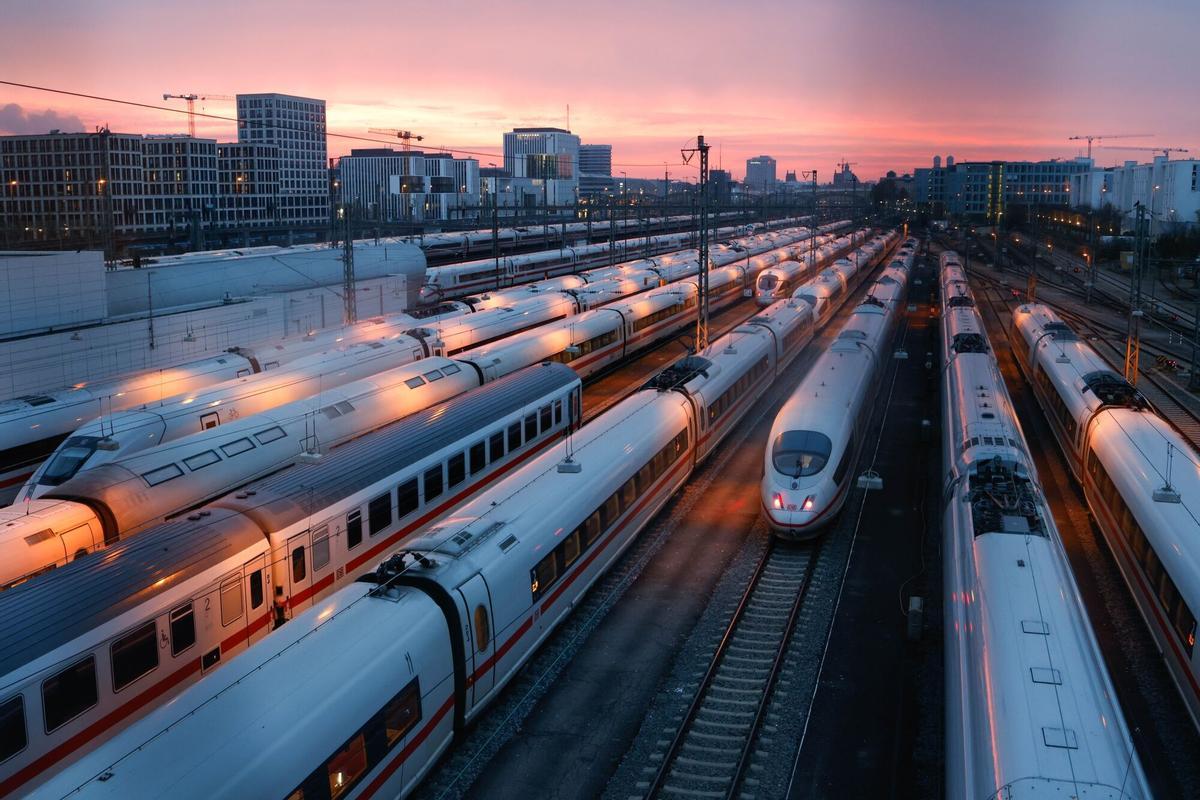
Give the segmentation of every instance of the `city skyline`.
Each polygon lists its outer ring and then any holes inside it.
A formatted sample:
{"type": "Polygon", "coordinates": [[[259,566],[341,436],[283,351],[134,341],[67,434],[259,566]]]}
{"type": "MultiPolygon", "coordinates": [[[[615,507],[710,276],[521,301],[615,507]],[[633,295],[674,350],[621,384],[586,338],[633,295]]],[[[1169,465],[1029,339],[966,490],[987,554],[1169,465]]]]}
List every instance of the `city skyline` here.
{"type": "MultiPolygon", "coordinates": [[[[475,152],[482,165],[501,155],[501,134],[515,126],[550,125],[570,128],[585,142],[613,143],[614,174],[660,178],[664,161],[677,179],[694,172],[680,163],[679,148],[699,131],[715,146],[713,163],[743,177],[746,159],[762,153],[776,157],[780,171],[815,168],[830,177],[838,160],[848,159],[864,180],[928,165],[935,154],[965,160],[1073,158],[1087,149],[1070,135],[1151,133],[1121,144],[1199,148],[1200,110],[1188,98],[1188,75],[1169,63],[1200,29],[1182,0],[1159,0],[1133,8],[1110,2],[1041,4],[1024,0],[998,7],[933,0],[912,7],[890,0],[820,1],[802,9],[764,0],[729,10],[715,5],[699,16],[683,4],[659,3],[643,9],[624,2],[578,10],[540,30],[537,47],[530,46],[525,17],[540,6],[521,2],[502,10],[467,2],[398,11],[370,1],[355,15],[330,28],[309,2],[242,7],[220,0],[205,7],[213,20],[239,20],[207,36],[181,30],[171,10],[140,0],[101,7],[78,0],[62,0],[13,17],[2,78],[155,105],[185,105],[161,99],[164,92],[224,94],[276,91],[327,100],[329,131],[387,142],[368,127],[402,128],[422,133],[425,148],[475,152]],[[1128,52],[1114,44],[1137,27],[1153,31],[1159,46],[1128,52]],[[407,65],[388,42],[392,31],[432,55],[407,65]],[[138,53],[134,60],[154,69],[94,69],[116,53],[138,53]],[[49,26],[58,32],[58,53],[49,63],[36,32],[49,26]],[[1021,59],[1010,58],[1019,41],[1021,59]]],[[[6,87],[0,93],[0,133],[46,132],[53,127],[160,134],[186,131],[186,116],[6,87]]],[[[1102,166],[1150,158],[1148,151],[1098,149],[1092,154],[1102,166]]],[[[234,123],[198,118],[197,135],[233,141],[234,123]]],[[[197,110],[233,117],[232,101],[198,101],[197,110]]],[[[369,143],[330,137],[331,157],[369,143]]]]}

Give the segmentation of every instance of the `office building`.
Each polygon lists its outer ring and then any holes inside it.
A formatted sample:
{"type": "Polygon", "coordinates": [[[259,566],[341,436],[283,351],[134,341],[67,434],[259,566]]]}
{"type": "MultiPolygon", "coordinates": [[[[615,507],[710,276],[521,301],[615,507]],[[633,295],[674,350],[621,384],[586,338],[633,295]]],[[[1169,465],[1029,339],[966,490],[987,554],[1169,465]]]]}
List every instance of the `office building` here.
{"type": "Polygon", "coordinates": [[[219,227],[250,227],[277,226],[282,224],[279,205],[280,191],[280,174],[278,148],[273,145],[240,143],[219,143],[217,147],[217,170],[218,174],[213,221],[219,227]]]}
{"type": "Polygon", "coordinates": [[[710,170],[709,180],[709,184],[711,188],[711,199],[718,204],[726,204],[730,202],[732,197],[733,182],[731,172],[721,169],[710,170]]]}
{"type": "Polygon", "coordinates": [[[607,144],[580,144],[579,149],[579,173],[584,176],[599,176],[612,177],[612,146],[607,144]]]}
{"type": "Polygon", "coordinates": [[[518,128],[503,134],[504,156],[504,169],[511,175],[518,205],[529,207],[540,205],[563,206],[575,203],[579,188],[579,137],[562,128],[540,127],[536,128],[518,128]]]}
{"type": "Polygon", "coordinates": [[[141,226],[143,230],[181,229],[215,220],[218,177],[217,141],[213,139],[202,139],[181,135],[148,135],[142,138],[144,193],[141,226]]]}
{"type": "Polygon", "coordinates": [[[350,207],[356,220],[394,222],[457,219],[476,214],[480,196],[480,170],[477,160],[456,158],[446,153],[427,153],[420,151],[399,151],[389,148],[353,149],[337,162],[338,201],[350,207]]]}
{"type": "Polygon", "coordinates": [[[277,148],[280,186],[276,210],[281,223],[288,225],[326,225],[330,218],[326,134],[326,101],[277,93],[237,94],[238,142],[242,144],[272,145],[277,148]]]}
{"type": "Polygon", "coordinates": [[[1110,205],[1122,214],[1123,227],[1131,229],[1138,203],[1146,208],[1152,221],[1152,233],[1170,229],[1175,226],[1200,224],[1200,159],[1191,159],[1172,161],[1164,154],[1154,158],[1152,162],[1140,164],[1134,161],[1127,161],[1121,166],[1103,169],[1092,169],[1071,177],[1071,195],[1074,207],[1098,209],[1110,205]]]}
{"type": "Polygon", "coordinates": [[[747,160],[746,165],[746,187],[749,191],[765,193],[774,190],[776,181],[776,159],[766,155],[761,155],[747,160]]]}
{"type": "Polygon", "coordinates": [[[916,203],[938,216],[949,214],[979,221],[994,222],[1004,218],[1009,206],[1020,206],[1024,208],[1066,207],[1071,204],[1071,177],[1091,171],[1092,163],[1087,157],[1069,160],[1023,161],[990,161],[956,162],[948,155],[945,166],[939,166],[940,159],[935,158],[933,168],[919,168],[914,171],[913,182],[916,203]]]}

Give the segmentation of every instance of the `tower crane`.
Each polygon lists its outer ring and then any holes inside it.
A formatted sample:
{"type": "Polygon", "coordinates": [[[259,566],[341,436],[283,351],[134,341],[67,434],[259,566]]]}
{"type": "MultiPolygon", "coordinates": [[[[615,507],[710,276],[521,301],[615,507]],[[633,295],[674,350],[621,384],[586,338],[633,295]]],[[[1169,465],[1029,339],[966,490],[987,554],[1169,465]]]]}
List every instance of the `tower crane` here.
{"type": "Polygon", "coordinates": [[[1068,137],[1070,141],[1081,140],[1086,140],[1088,144],[1087,151],[1087,157],[1090,159],[1092,155],[1092,145],[1094,141],[1100,141],[1108,139],[1127,138],[1144,138],[1152,134],[1117,134],[1115,135],[1079,135],[1068,137]]]}
{"type": "Polygon", "coordinates": [[[176,99],[181,99],[187,101],[188,127],[188,132],[190,137],[195,138],[196,134],[195,123],[195,100],[201,100],[202,101],[211,99],[216,100],[235,100],[235,97],[215,94],[199,94],[193,93],[178,94],[164,93],[162,95],[163,100],[176,99]]]}
{"type": "Polygon", "coordinates": [[[1125,150],[1132,150],[1150,152],[1160,152],[1168,159],[1171,152],[1181,153],[1185,153],[1189,152],[1187,148],[1169,147],[1153,147],[1131,146],[1103,146],[1102,149],[1125,150]]]}
{"type": "Polygon", "coordinates": [[[392,135],[401,140],[401,151],[408,152],[411,148],[411,140],[422,141],[424,136],[415,134],[411,131],[405,130],[386,128],[369,128],[368,132],[372,133],[392,135]]]}

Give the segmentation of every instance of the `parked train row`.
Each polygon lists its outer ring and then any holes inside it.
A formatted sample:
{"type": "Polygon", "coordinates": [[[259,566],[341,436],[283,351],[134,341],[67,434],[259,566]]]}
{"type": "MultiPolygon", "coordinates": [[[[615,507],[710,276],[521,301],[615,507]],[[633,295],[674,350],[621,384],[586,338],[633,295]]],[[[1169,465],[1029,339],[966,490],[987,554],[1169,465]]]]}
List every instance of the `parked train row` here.
{"type": "Polygon", "coordinates": [[[1077,797],[1150,798],[1147,782],[1089,621],[1025,439],[956,254],[941,255],[942,326],[942,435],[944,479],[943,556],[946,716],[946,796],[979,800],[1011,796],[1060,795],[1077,797]]]}
{"type": "MultiPolygon", "coordinates": [[[[879,387],[891,356],[891,343],[901,319],[917,242],[911,238],[904,243],[845,322],[838,335],[811,368],[775,418],[766,444],[760,503],[767,523],[775,534],[788,539],[812,538],[828,526],[844,505],[855,476],[851,471],[865,443],[879,387]]],[[[832,268],[840,277],[849,262],[840,261],[832,268]]]]}
{"type": "Polygon", "coordinates": [[[1050,307],[1031,302],[1015,308],[1010,333],[1012,347],[1076,480],[1082,487],[1093,518],[1101,530],[1142,615],[1195,722],[1200,725],[1200,659],[1195,652],[1197,611],[1200,601],[1200,456],[1181,434],[1155,412],[1143,396],[1119,374],[1050,307]]]}
{"type": "MultiPolygon", "coordinates": [[[[811,309],[802,300],[783,300],[656,377],[650,384],[482,492],[451,515],[413,535],[358,581],[338,588],[226,666],[182,692],[177,698],[129,725],[38,789],[35,795],[58,796],[77,789],[81,797],[182,791],[205,796],[361,797],[405,795],[520,668],[563,617],[811,339],[814,327],[811,309]]],[[[29,730],[39,731],[44,712],[37,694],[48,678],[44,672],[25,680],[21,707],[30,709],[29,730]]],[[[398,474],[372,488],[390,512],[409,496],[407,474],[398,474]]],[[[331,540],[349,536],[341,515],[321,524],[331,540]]],[[[110,661],[111,640],[84,658],[89,665],[110,661]]],[[[446,409],[495,389],[493,384],[444,405],[446,409]]],[[[155,635],[170,636],[168,615],[155,621],[155,635]]],[[[464,439],[454,445],[466,459],[466,470],[475,460],[464,439]]],[[[554,364],[511,376],[540,375],[554,364]]],[[[111,628],[127,634],[129,618],[111,628]]],[[[292,569],[292,553],[286,553],[282,569],[292,569]]]]}
{"type": "MultiPolygon", "coordinates": [[[[87,660],[99,686],[95,703],[69,719],[56,711],[52,716],[63,724],[51,734],[34,738],[11,762],[0,765],[0,778],[18,786],[210,671],[287,619],[351,581],[377,559],[473,493],[530,458],[579,420],[578,377],[564,366],[533,366],[395,423],[376,434],[335,449],[320,460],[273,474],[194,514],[118,544],[102,562],[80,561],[0,596],[0,639],[0,652],[23,653],[6,664],[3,687],[27,686],[20,704],[32,716],[45,717],[49,700],[42,688],[52,676],[87,660]],[[56,598],[67,584],[79,601],[78,623],[51,623],[56,598]],[[124,656],[139,652],[148,659],[152,648],[131,645],[157,636],[159,655],[130,666],[124,656]],[[177,579],[145,589],[144,574],[177,574],[177,579]],[[114,675],[138,676],[109,691],[114,675]],[[177,626],[185,646],[174,646],[177,626]]],[[[769,341],[766,356],[789,358],[812,337],[811,313],[805,304],[790,300],[737,330],[758,332],[753,354],[769,341]]],[[[709,402],[713,421],[747,391],[746,380],[730,385],[711,371],[702,383],[727,389],[709,402]]],[[[752,283],[742,280],[735,291],[713,297],[715,307],[731,301],[752,283]]],[[[678,323],[686,324],[694,313],[694,286],[678,323]]],[[[714,439],[713,425],[702,420],[702,443],[714,439]]],[[[762,382],[761,365],[753,376],[762,382]]]]}
{"type": "MultiPolygon", "coordinates": [[[[338,381],[338,362],[358,362],[357,356],[344,351],[356,345],[387,348],[393,367],[422,356],[426,348],[405,331],[471,313],[503,306],[512,309],[475,322],[475,327],[501,336],[520,325],[533,324],[521,317],[528,308],[518,305],[540,293],[516,288],[438,308],[419,321],[408,315],[393,315],[334,331],[322,332],[298,341],[255,347],[236,347],[223,354],[167,370],[158,370],[66,390],[0,402],[0,488],[26,482],[74,430],[78,437],[51,479],[63,481],[82,460],[95,459],[97,446],[113,447],[113,432],[123,426],[111,418],[123,410],[139,409],[155,416],[167,404],[177,403],[173,421],[160,424],[142,414],[137,422],[163,429],[157,437],[149,430],[143,443],[171,438],[171,431],[201,430],[239,413],[236,404],[239,398],[256,398],[259,406],[270,397],[300,396],[287,388],[296,385],[296,375],[262,375],[284,366],[312,374],[313,365],[329,364],[322,386],[338,385],[360,371],[353,369],[338,381]],[[203,403],[226,405],[222,413],[200,413],[203,403]],[[75,430],[97,419],[89,430],[75,430]],[[207,395],[202,402],[196,394],[202,391],[207,395]],[[192,406],[180,411],[179,403],[192,406]]],[[[573,276],[575,285],[562,287],[563,302],[593,306],[679,278],[695,269],[694,250],[653,260],[644,260],[573,276]]],[[[758,253],[809,235],[806,228],[790,232],[751,235],[727,245],[728,253],[717,250],[718,258],[731,260],[745,253],[758,253]]],[[[383,364],[385,353],[375,352],[368,356],[370,363],[383,364]]],[[[134,437],[127,436],[117,443],[117,451],[134,437]]]]}

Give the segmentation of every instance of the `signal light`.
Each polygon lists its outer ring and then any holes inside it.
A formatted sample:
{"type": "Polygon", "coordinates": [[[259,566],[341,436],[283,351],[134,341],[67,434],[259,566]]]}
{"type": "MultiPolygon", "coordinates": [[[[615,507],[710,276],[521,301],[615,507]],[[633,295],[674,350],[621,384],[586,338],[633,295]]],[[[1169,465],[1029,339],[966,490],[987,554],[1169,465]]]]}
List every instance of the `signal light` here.
{"type": "Polygon", "coordinates": [[[775,509],[780,510],[784,508],[783,498],[780,493],[774,493],[773,498],[773,505],[775,509]]]}
{"type": "Polygon", "coordinates": [[[814,496],[809,495],[811,496],[807,496],[802,505],[802,510],[807,511],[811,511],[814,506],[814,496]]]}

